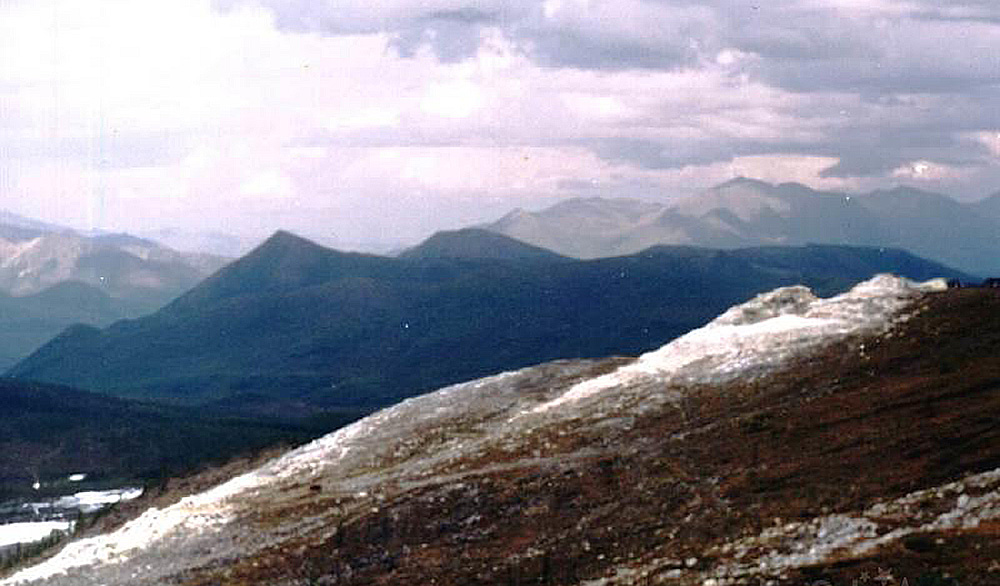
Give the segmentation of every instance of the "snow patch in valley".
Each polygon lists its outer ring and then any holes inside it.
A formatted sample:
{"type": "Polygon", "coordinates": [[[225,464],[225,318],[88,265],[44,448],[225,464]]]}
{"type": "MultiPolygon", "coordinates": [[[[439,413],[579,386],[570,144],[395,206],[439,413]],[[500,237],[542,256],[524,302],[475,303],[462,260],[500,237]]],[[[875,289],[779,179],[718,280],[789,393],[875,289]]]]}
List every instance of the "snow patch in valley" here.
{"type": "Polygon", "coordinates": [[[704,327],[694,330],[658,349],[640,356],[636,361],[605,375],[580,382],[561,396],[535,407],[531,412],[540,413],[575,402],[614,388],[650,381],[679,384],[719,384],[744,376],[759,374],[784,363],[793,357],[850,335],[883,331],[902,316],[900,312],[918,292],[945,289],[947,284],[941,278],[921,283],[889,275],[879,275],[842,294],[828,299],[819,299],[805,286],[784,287],[760,295],[745,303],[731,308],[704,327]]]}
{"type": "Polygon", "coordinates": [[[229,498],[258,485],[255,472],[250,472],[206,492],[190,496],[165,509],[150,508],[140,516],[112,533],[79,540],[68,544],[55,556],[37,565],[25,569],[4,580],[0,584],[7,585],[46,579],[82,567],[97,564],[114,564],[128,559],[130,553],[148,546],[179,530],[199,532],[206,528],[222,524],[229,520],[229,498]]]}
{"type": "Polygon", "coordinates": [[[41,522],[23,522],[0,525],[0,547],[4,547],[40,541],[50,536],[53,531],[62,532],[70,532],[73,527],[73,521],[45,521],[41,522]]]}
{"type": "MultiPolygon", "coordinates": [[[[128,488],[100,491],[83,491],[41,502],[31,502],[5,507],[5,520],[10,521],[0,523],[0,547],[34,543],[49,537],[53,531],[68,532],[73,530],[75,516],[80,513],[88,514],[101,510],[109,505],[137,498],[143,493],[143,488],[128,488]]],[[[76,474],[69,477],[69,482],[81,482],[86,475],[76,474]]]]}
{"type": "Polygon", "coordinates": [[[109,505],[138,498],[142,495],[144,489],[137,487],[103,491],[84,491],[56,499],[51,505],[63,509],[77,509],[84,513],[92,513],[109,505]]]}
{"type": "Polygon", "coordinates": [[[0,582],[0,586],[6,586],[44,580],[89,566],[118,564],[129,560],[135,553],[175,535],[195,535],[224,525],[232,520],[239,504],[237,497],[248,495],[280,478],[300,475],[307,476],[349,453],[349,439],[369,431],[386,415],[383,411],[305,445],[259,469],[236,477],[208,491],[186,497],[175,504],[162,509],[151,508],[114,532],[72,542],[51,558],[41,563],[23,570],[0,582]]]}

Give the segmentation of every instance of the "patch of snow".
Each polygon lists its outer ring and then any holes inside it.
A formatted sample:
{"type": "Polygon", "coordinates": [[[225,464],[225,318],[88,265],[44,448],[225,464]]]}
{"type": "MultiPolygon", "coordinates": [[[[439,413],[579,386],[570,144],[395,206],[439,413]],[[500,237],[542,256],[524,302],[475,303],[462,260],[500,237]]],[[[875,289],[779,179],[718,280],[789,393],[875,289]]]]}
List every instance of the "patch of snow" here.
{"type": "Polygon", "coordinates": [[[93,512],[112,504],[135,499],[141,496],[143,492],[142,488],[132,487],[105,491],[85,491],[58,498],[52,504],[56,507],[66,509],[77,509],[84,513],[93,512]]]}
{"type": "Polygon", "coordinates": [[[789,569],[828,562],[837,559],[867,555],[879,548],[911,534],[953,529],[974,529],[984,522],[1000,519],[1000,468],[937,487],[913,492],[894,500],[874,504],[860,513],[827,515],[803,522],[795,522],[766,529],[757,536],[741,539],[722,546],[718,552],[740,561],[717,568],[712,572],[717,576],[776,575],[789,569]],[[968,496],[964,491],[970,487],[987,491],[977,496],[968,496]],[[941,514],[932,513],[942,503],[950,503],[951,507],[941,514]]]}
{"type": "Polygon", "coordinates": [[[140,550],[174,532],[183,531],[196,533],[208,528],[222,524],[229,520],[230,499],[248,488],[259,485],[254,473],[252,472],[238,477],[211,490],[184,498],[179,502],[164,509],[151,508],[135,519],[114,532],[72,542],[65,547],[55,556],[37,565],[25,569],[2,581],[0,585],[10,585],[45,579],[69,572],[74,569],[95,564],[114,564],[128,559],[130,553],[140,550]]]}
{"type": "MultiPolygon", "coordinates": [[[[352,456],[362,460],[379,451],[390,449],[399,436],[407,436],[415,426],[425,425],[431,427],[438,418],[453,417],[458,407],[468,405],[459,399],[471,389],[499,383],[514,373],[502,373],[492,377],[451,386],[431,394],[413,398],[376,413],[302,446],[251,472],[239,476],[208,491],[187,497],[164,509],[151,508],[114,532],[72,542],[51,558],[19,572],[0,582],[0,586],[7,586],[49,579],[90,566],[108,566],[127,562],[140,552],[165,543],[173,537],[186,538],[219,529],[234,519],[246,497],[274,486],[277,482],[288,479],[305,482],[352,456]]],[[[368,492],[358,491],[358,498],[367,497],[368,492]]],[[[484,401],[494,401],[495,397],[488,394],[484,401]]]]}
{"type": "Polygon", "coordinates": [[[67,480],[70,482],[81,482],[87,478],[87,474],[81,473],[76,473],[78,474],[73,474],[69,476],[67,480]]]}
{"type": "Polygon", "coordinates": [[[642,355],[639,359],[608,374],[581,382],[559,397],[535,407],[532,412],[544,412],[619,387],[651,380],[679,384],[718,384],[743,376],[759,374],[821,345],[831,343],[849,335],[882,331],[902,316],[901,312],[919,292],[946,289],[945,280],[937,279],[920,284],[907,279],[883,274],[859,284],[846,293],[827,299],[819,299],[805,286],[784,287],[760,295],[743,304],[733,307],[705,326],[682,336],[657,350],[642,355]]]}
{"type": "Polygon", "coordinates": [[[68,532],[73,529],[73,521],[44,521],[42,522],[23,522],[0,525],[0,547],[37,542],[49,537],[53,531],[68,532]]]}

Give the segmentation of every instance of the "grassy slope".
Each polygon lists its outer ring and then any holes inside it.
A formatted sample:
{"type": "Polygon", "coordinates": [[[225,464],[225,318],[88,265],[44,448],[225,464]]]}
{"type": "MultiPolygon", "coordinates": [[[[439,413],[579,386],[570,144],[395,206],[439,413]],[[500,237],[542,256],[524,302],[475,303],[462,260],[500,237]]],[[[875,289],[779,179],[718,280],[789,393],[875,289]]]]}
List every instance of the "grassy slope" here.
{"type": "MultiPolygon", "coordinates": [[[[557,428],[541,428],[520,443],[480,451],[475,458],[449,462],[438,475],[411,486],[384,486],[377,499],[351,504],[352,496],[302,489],[287,495],[285,510],[260,512],[258,523],[278,523],[291,516],[343,510],[337,525],[300,541],[293,537],[254,556],[187,576],[186,584],[263,584],[307,583],[364,584],[581,584],[628,566],[653,568],[639,583],[625,577],[610,584],[703,584],[697,572],[726,558],[710,548],[767,528],[828,513],[860,511],[869,505],[1000,466],[1000,353],[1000,293],[987,290],[964,290],[926,296],[918,316],[882,337],[846,340],[775,375],[752,383],[691,390],[679,409],[668,402],[662,410],[628,413],[626,426],[610,415],[606,425],[590,427],[571,422],[557,428]]],[[[783,577],[745,578],[738,584],[845,584],[887,569],[910,584],[966,586],[995,583],[1000,544],[1000,526],[993,522],[975,529],[943,531],[894,541],[868,554],[793,570],[783,577]]]]}

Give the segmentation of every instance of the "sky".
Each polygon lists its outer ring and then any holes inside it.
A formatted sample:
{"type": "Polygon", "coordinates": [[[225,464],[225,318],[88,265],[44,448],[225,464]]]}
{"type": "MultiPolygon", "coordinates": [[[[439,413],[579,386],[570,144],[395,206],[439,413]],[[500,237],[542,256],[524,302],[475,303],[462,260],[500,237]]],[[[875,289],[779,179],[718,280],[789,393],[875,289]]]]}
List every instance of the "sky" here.
{"type": "Polygon", "coordinates": [[[995,0],[522,0],[0,0],[0,209],[77,228],[140,232],[169,227],[259,236],[281,228],[333,242],[373,248],[417,241],[435,231],[493,220],[516,207],[539,209],[574,196],[630,197],[669,203],[738,176],[854,193],[905,184],[972,201],[1000,191],[1000,6],[995,0]]]}

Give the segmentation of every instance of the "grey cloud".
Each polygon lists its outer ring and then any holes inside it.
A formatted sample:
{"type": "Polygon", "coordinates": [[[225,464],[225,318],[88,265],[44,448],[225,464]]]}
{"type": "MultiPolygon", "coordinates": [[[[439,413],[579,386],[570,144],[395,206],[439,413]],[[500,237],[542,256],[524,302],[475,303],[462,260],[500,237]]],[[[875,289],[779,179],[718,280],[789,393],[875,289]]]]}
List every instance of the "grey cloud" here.
{"type": "Polygon", "coordinates": [[[941,12],[932,2],[913,6],[908,13],[883,15],[817,9],[812,6],[788,1],[782,5],[763,4],[757,16],[727,18],[722,41],[759,56],[752,74],[777,86],[800,92],[840,91],[877,93],[960,92],[968,88],[993,84],[1000,80],[1000,61],[992,48],[1000,44],[1000,26],[989,25],[993,17],[1000,17],[1000,7],[974,3],[953,3],[949,10],[970,4],[983,24],[970,26],[933,16],[941,12]]]}
{"type": "Polygon", "coordinates": [[[225,12],[244,4],[261,5],[273,13],[277,28],[299,32],[313,32],[333,35],[348,34],[382,33],[411,35],[425,31],[429,27],[448,22],[459,24],[475,29],[502,21],[512,21],[521,18],[521,9],[515,3],[498,0],[432,0],[420,2],[401,0],[391,0],[375,3],[357,1],[273,0],[211,0],[217,10],[225,12]]]}
{"type": "Polygon", "coordinates": [[[677,168],[689,164],[706,164],[722,160],[729,160],[734,156],[736,145],[713,142],[709,144],[692,141],[686,141],[679,143],[632,138],[619,138],[598,138],[581,141],[582,145],[604,160],[630,163],[644,169],[657,170],[677,168]]]}
{"type": "Polygon", "coordinates": [[[484,10],[476,7],[464,6],[459,8],[451,10],[440,10],[431,13],[427,18],[431,20],[460,23],[467,25],[489,25],[498,24],[502,20],[500,11],[496,10],[484,10]]]}
{"type": "Polygon", "coordinates": [[[573,30],[546,30],[523,35],[531,41],[535,58],[542,66],[613,70],[632,69],[674,69],[682,65],[696,63],[698,55],[696,51],[687,45],[663,43],[653,46],[639,41],[620,38],[600,38],[573,30]]]}
{"type": "MultiPolygon", "coordinates": [[[[430,46],[444,61],[455,61],[475,54],[484,27],[499,27],[539,63],[546,66],[600,69],[647,69],[672,70],[712,59],[718,51],[732,47],[758,56],[750,74],[791,91],[950,92],[1000,82],[1000,7],[994,2],[967,0],[942,5],[926,0],[908,4],[908,11],[882,14],[823,7],[801,0],[775,0],[753,3],[737,0],[694,2],[683,0],[647,0],[636,5],[636,13],[597,3],[589,15],[581,10],[564,18],[545,18],[542,0],[508,1],[439,0],[427,2],[391,1],[374,6],[356,2],[311,2],[304,0],[256,0],[274,12],[278,27],[290,30],[340,34],[385,32],[403,55],[413,55],[420,46],[430,46]],[[962,28],[966,20],[976,25],[962,28]]],[[[251,0],[214,0],[220,10],[251,0]]]]}
{"type": "Polygon", "coordinates": [[[658,141],[643,139],[621,138],[596,138],[578,142],[603,160],[629,163],[648,170],[676,169],[689,165],[702,165],[729,161],[742,156],[796,153],[830,155],[826,146],[792,141],[776,141],[742,140],[721,138],[709,140],[658,141]]]}
{"type": "Polygon", "coordinates": [[[925,1],[920,3],[914,13],[914,18],[920,19],[976,23],[1000,24],[1000,6],[993,0],[966,0],[949,2],[945,5],[936,1],[925,1]]]}
{"type": "Polygon", "coordinates": [[[403,27],[392,35],[391,44],[403,57],[412,57],[422,46],[429,45],[433,46],[438,57],[445,62],[456,62],[475,54],[481,42],[481,28],[490,22],[488,15],[482,14],[478,16],[463,13],[437,13],[419,20],[419,26],[403,27]]]}
{"type": "Polygon", "coordinates": [[[982,167],[989,154],[984,145],[959,138],[956,133],[946,129],[918,128],[896,128],[872,129],[857,129],[831,144],[832,148],[830,154],[839,158],[839,162],[823,171],[820,176],[841,178],[860,177],[876,177],[889,173],[911,161],[926,160],[957,167],[982,167]]]}
{"type": "Polygon", "coordinates": [[[761,78],[771,84],[794,92],[807,93],[839,91],[873,96],[922,93],[959,94],[975,88],[988,87],[1000,82],[1000,64],[997,57],[987,56],[976,62],[951,64],[935,60],[931,57],[923,58],[912,57],[901,63],[890,57],[880,58],[849,59],[838,56],[825,58],[805,59],[766,62],[755,71],[761,78]]]}
{"type": "MultiPolygon", "coordinates": [[[[923,160],[961,167],[986,167],[993,163],[992,155],[982,143],[968,138],[967,133],[981,129],[1000,127],[1000,113],[991,105],[1000,100],[1000,95],[983,90],[968,99],[957,101],[942,98],[928,106],[915,106],[897,98],[888,97],[857,102],[853,115],[847,115],[838,122],[826,122],[811,140],[735,138],[722,135],[674,141],[621,137],[597,137],[579,142],[602,159],[633,164],[641,168],[655,170],[730,161],[737,157],[754,155],[797,154],[836,158],[840,161],[823,172],[823,177],[877,177],[887,174],[909,162],[923,160]]],[[[815,116],[823,117],[815,102],[810,101],[785,114],[808,125],[815,116]]]]}
{"type": "Polygon", "coordinates": [[[96,169],[117,169],[162,166],[178,162],[185,154],[189,146],[188,137],[181,134],[142,134],[122,132],[109,132],[93,137],[21,137],[16,140],[0,140],[0,151],[5,159],[38,160],[72,160],[84,162],[96,169]]]}
{"type": "Polygon", "coordinates": [[[904,163],[904,157],[892,151],[869,149],[864,151],[844,152],[837,163],[821,171],[819,177],[828,178],[874,177],[882,175],[892,171],[904,163]]]}
{"type": "MultiPolygon", "coordinates": [[[[304,0],[256,0],[274,13],[277,27],[287,30],[330,34],[385,33],[390,35],[396,48],[405,56],[412,56],[421,46],[429,46],[443,61],[456,61],[476,54],[483,28],[498,27],[539,63],[546,66],[610,69],[672,69],[695,62],[697,39],[711,29],[712,22],[705,22],[698,16],[706,11],[694,4],[681,2],[679,7],[660,4],[655,14],[657,22],[648,22],[640,34],[618,25],[627,22],[606,11],[595,20],[574,17],[563,21],[547,19],[543,13],[543,2],[539,0],[516,2],[499,0],[474,2],[470,0],[430,3],[394,2],[395,9],[361,9],[331,2],[317,3],[304,0]]],[[[224,11],[255,0],[214,0],[214,7],[224,11]]]]}
{"type": "MultiPolygon", "coordinates": [[[[627,137],[581,136],[551,138],[586,147],[606,161],[625,161],[645,169],[665,169],[730,160],[738,156],[790,153],[834,157],[841,161],[824,172],[826,177],[878,177],[908,162],[921,159],[962,166],[986,166],[990,161],[983,145],[960,138],[963,133],[1000,127],[1000,26],[1000,4],[993,0],[912,0],[894,11],[836,9],[807,0],[774,0],[755,2],[740,0],[646,0],[636,8],[647,22],[634,22],[637,12],[611,10],[611,4],[592,3],[599,19],[579,11],[560,18],[545,18],[542,1],[463,0],[389,1],[373,7],[359,2],[310,2],[306,0],[256,0],[274,11],[279,28],[339,35],[360,32],[386,32],[401,55],[408,56],[429,45],[443,61],[456,61],[475,54],[485,27],[498,27],[540,66],[601,70],[711,68],[719,51],[736,48],[752,57],[732,64],[730,73],[796,94],[781,115],[812,129],[812,140],[771,139],[767,140],[720,135],[681,141],[661,141],[627,137]],[[853,106],[849,118],[842,119],[825,110],[828,96],[845,96],[853,106]],[[930,103],[908,100],[913,95],[934,95],[930,103]]],[[[453,136],[421,136],[420,129],[408,128],[380,138],[368,134],[363,141],[448,142],[453,136]]],[[[771,108],[768,104],[740,103],[736,108],[771,108]]],[[[215,0],[219,8],[250,0],[215,0]]],[[[711,105],[697,115],[712,117],[711,105]]]]}

